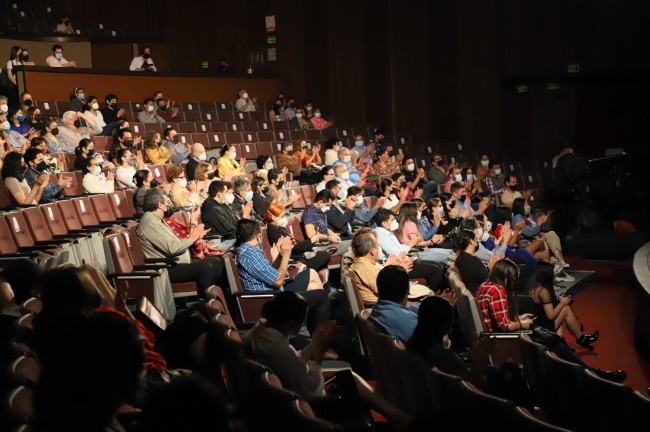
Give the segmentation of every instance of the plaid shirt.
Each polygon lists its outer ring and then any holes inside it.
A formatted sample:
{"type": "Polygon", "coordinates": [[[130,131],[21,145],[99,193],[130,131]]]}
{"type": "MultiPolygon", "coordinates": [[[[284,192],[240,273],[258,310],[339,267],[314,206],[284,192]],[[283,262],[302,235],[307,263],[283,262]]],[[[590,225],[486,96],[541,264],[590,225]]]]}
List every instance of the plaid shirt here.
{"type": "Polygon", "coordinates": [[[495,186],[492,178],[488,175],[484,178],[484,180],[488,193],[492,196],[499,196],[505,191],[505,187],[499,188],[501,189],[496,189],[496,186],[495,186]]]}
{"type": "MultiPolygon", "coordinates": [[[[59,185],[50,181],[47,184],[44,189],[40,199],[40,203],[48,203],[53,201],[62,194],[63,190],[59,185]]],[[[25,171],[24,176],[31,189],[34,187],[35,181],[38,177],[42,176],[44,174],[30,168],[25,171]]]]}
{"type": "Polygon", "coordinates": [[[507,297],[505,290],[502,286],[492,282],[486,281],[480,285],[475,296],[482,311],[484,316],[484,320],[486,327],[489,331],[497,330],[508,331],[511,323],[507,297]]]}
{"type": "Polygon", "coordinates": [[[253,246],[248,243],[244,242],[237,248],[235,257],[238,271],[244,287],[245,291],[266,291],[276,289],[274,285],[279,275],[279,271],[272,266],[266,258],[261,248],[253,246]]]}

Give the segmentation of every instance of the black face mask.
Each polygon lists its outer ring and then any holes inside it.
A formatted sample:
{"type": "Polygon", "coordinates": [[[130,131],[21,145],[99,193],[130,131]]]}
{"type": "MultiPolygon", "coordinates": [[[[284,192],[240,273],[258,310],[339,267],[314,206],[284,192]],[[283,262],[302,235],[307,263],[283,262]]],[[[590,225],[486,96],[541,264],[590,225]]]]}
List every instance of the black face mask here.
{"type": "Polygon", "coordinates": [[[150,188],[153,189],[158,187],[159,185],[159,181],[158,183],[157,179],[152,179],[150,182],[150,188]]]}
{"type": "Polygon", "coordinates": [[[82,125],[81,120],[78,119],[73,122],[75,123],[73,123],[76,128],[80,128],[82,125]]]}
{"type": "Polygon", "coordinates": [[[399,184],[400,188],[406,188],[407,186],[407,182],[405,181],[403,181],[399,184]]]}
{"type": "Polygon", "coordinates": [[[168,207],[168,209],[164,212],[164,216],[165,218],[169,218],[173,216],[174,212],[174,210],[173,209],[168,207]]]}
{"type": "Polygon", "coordinates": [[[172,138],[172,140],[174,143],[178,143],[179,141],[179,137],[180,136],[176,135],[172,138]]]}
{"type": "Polygon", "coordinates": [[[132,148],[133,146],[133,140],[124,140],[123,143],[124,146],[126,146],[126,148],[132,148]]]}
{"type": "Polygon", "coordinates": [[[465,201],[467,197],[467,196],[468,195],[464,194],[459,197],[459,200],[462,204],[462,202],[466,202],[465,201]]]}
{"type": "Polygon", "coordinates": [[[26,166],[22,165],[21,165],[18,170],[18,173],[21,175],[25,173],[27,168],[26,166]]]}
{"type": "Polygon", "coordinates": [[[59,132],[59,131],[58,127],[56,127],[51,130],[52,135],[57,136],[59,132]]]}
{"type": "Polygon", "coordinates": [[[517,184],[513,185],[509,185],[508,188],[511,190],[515,191],[519,190],[519,185],[517,184]]]}
{"type": "Polygon", "coordinates": [[[438,166],[442,166],[444,165],[444,161],[442,160],[440,160],[436,162],[437,167],[438,166]]]}
{"type": "Polygon", "coordinates": [[[264,195],[268,194],[270,189],[268,188],[270,187],[264,187],[262,190],[263,194],[266,194],[264,195]]]}
{"type": "Polygon", "coordinates": [[[158,106],[158,109],[162,111],[167,111],[168,107],[166,106],[158,106]]]}
{"type": "Polygon", "coordinates": [[[149,59],[151,57],[150,54],[144,53],[143,56],[144,59],[149,59]]]}
{"type": "Polygon", "coordinates": [[[29,61],[29,55],[21,55],[21,60],[26,62],[29,61]]]}
{"type": "Polygon", "coordinates": [[[33,100],[31,99],[27,99],[23,101],[24,105],[31,107],[33,104],[33,100]]]}
{"type": "Polygon", "coordinates": [[[287,153],[287,155],[291,155],[290,156],[294,154],[294,151],[292,150],[288,150],[287,153]]]}
{"type": "Polygon", "coordinates": [[[45,161],[41,161],[40,163],[35,166],[37,167],[35,167],[37,171],[42,172],[46,170],[47,166],[46,162],[45,161]]]}
{"type": "Polygon", "coordinates": [[[279,189],[281,189],[284,185],[285,182],[283,181],[279,181],[277,187],[279,189]]]}

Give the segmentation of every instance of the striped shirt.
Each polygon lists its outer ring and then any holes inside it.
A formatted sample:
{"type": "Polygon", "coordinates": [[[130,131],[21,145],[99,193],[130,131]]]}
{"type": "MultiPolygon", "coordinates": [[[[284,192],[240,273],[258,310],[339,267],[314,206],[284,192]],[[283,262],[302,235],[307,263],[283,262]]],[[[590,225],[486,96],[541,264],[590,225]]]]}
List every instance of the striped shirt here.
{"type": "Polygon", "coordinates": [[[243,242],[236,250],[236,258],[237,268],[245,290],[248,291],[266,291],[276,289],[275,284],[280,272],[272,266],[266,258],[261,248],[243,242]]]}

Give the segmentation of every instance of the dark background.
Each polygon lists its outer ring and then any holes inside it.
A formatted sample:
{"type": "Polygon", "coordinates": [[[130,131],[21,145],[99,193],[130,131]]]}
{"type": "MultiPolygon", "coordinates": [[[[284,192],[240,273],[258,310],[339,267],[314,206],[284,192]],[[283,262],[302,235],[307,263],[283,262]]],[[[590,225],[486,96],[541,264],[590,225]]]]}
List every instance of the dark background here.
{"type": "MultiPolygon", "coordinates": [[[[650,57],[650,3],[646,0],[437,0],[388,1],[334,0],[317,2],[262,0],[230,1],[177,1],[157,0],[86,2],[60,0],[48,2],[56,13],[69,10],[78,29],[101,21],[106,28],[118,28],[134,43],[153,43],[155,60],[161,71],[201,72],[201,60],[209,61],[208,73],[215,72],[220,58],[226,58],[238,73],[252,63],[257,74],[279,74],[284,91],[301,102],[309,98],[323,110],[325,116],[334,116],[348,125],[384,125],[390,134],[411,134],[418,143],[459,143],[472,152],[508,149],[516,159],[539,159],[554,156],[563,142],[570,142],[578,151],[591,157],[603,155],[606,148],[621,147],[636,153],[647,146],[649,135],[650,57]],[[278,62],[267,62],[264,15],[276,15],[278,62]],[[579,73],[567,73],[568,64],[579,64],[579,73]],[[518,93],[517,86],[527,85],[527,92],[518,93]]],[[[116,70],[124,70],[123,61],[116,62],[116,70]]]]}

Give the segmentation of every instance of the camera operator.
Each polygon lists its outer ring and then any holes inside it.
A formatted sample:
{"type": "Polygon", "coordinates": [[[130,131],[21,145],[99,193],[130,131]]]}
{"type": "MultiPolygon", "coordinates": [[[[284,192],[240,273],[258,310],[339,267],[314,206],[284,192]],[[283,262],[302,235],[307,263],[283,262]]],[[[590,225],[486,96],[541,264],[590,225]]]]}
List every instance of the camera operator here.
{"type": "Polygon", "coordinates": [[[154,62],[151,56],[151,47],[148,45],[144,45],[146,46],[141,47],[139,56],[134,57],[130,65],[130,70],[140,72],[144,71],[149,72],[156,72],[157,70],[154,64],[154,62]]]}

